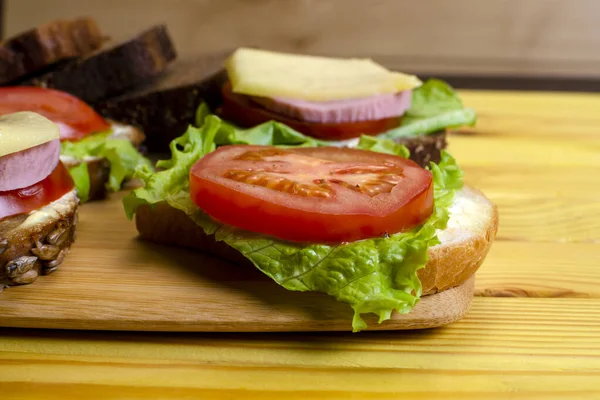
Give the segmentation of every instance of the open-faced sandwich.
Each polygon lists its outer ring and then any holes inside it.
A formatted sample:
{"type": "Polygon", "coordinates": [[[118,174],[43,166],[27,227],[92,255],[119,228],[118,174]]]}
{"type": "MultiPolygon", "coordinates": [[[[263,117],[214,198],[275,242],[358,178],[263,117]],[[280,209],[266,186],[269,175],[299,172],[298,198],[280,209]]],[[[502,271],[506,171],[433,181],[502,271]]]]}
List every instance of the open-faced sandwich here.
{"type": "Polygon", "coordinates": [[[0,115],[23,111],[31,111],[43,115],[59,126],[60,132],[60,157],[62,162],[68,169],[74,179],[79,197],[83,201],[101,199],[105,197],[107,192],[119,190],[125,182],[131,178],[137,165],[150,164],[138,150],[145,138],[143,133],[135,127],[104,119],[83,101],[67,93],[51,89],[32,87],[0,87],[0,115]]]}
{"type": "Polygon", "coordinates": [[[59,159],[60,148],[59,127],[48,119],[38,114],[30,112],[19,112],[0,116],[0,291],[4,285],[28,284],[36,280],[38,276],[51,273],[62,263],[74,239],[79,201],[73,181],[67,169],[59,159]]]}
{"type": "Polygon", "coordinates": [[[423,82],[415,76],[389,70],[369,59],[348,59],[289,54],[246,48],[241,48],[230,54],[215,54],[180,60],[151,84],[95,105],[101,115],[141,127],[147,136],[146,145],[153,152],[166,152],[171,141],[184,133],[188,125],[193,123],[195,110],[201,101],[205,101],[213,112],[238,128],[252,128],[268,121],[280,122],[323,145],[353,147],[362,134],[391,139],[410,149],[410,157],[421,166],[440,161],[441,151],[447,147],[447,133],[476,123],[475,110],[464,106],[452,87],[439,79],[428,79],[423,82]]]}
{"type": "Polygon", "coordinates": [[[453,89],[443,81],[433,79],[423,82],[415,76],[389,70],[370,59],[349,59],[290,54],[247,48],[239,48],[226,60],[227,79],[221,88],[222,102],[217,111],[225,119],[240,127],[252,127],[268,121],[278,121],[295,130],[320,141],[322,145],[344,146],[353,147],[358,143],[360,136],[367,135],[394,140],[410,149],[412,159],[423,166],[440,161],[440,151],[446,147],[446,129],[475,124],[476,115],[473,109],[465,108],[453,89]]]}
{"type": "MultiPolygon", "coordinates": [[[[234,112],[226,99],[215,115],[205,103],[198,107],[195,123],[181,136],[170,142],[171,159],[157,162],[157,172],[143,166],[136,171],[143,185],[122,200],[127,214],[135,220],[140,236],[147,240],[196,249],[240,265],[255,267],[288,290],[325,292],[354,309],[353,331],[365,329],[364,314],[375,313],[381,322],[390,318],[393,312],[410,313],[422,296],[431,296],[463,284],[475,273],[486,257],[497,230],[498,218],[496,207],[479,191],[463,184],[463,173],[449,153],[436,147],[419,160],[424,166],[410,160],[411,153],[402,141],[408,135],[443,130],[448,127],[474,122],[472,110],[464,109],[455,93],[435,82],[428,91],[419,95],[415,78],[383,72],[373,74],[359,63],[345,64],[326,76],[332,81],[325,88],[340,90],[346,85],[355,85],[359,75],[365,80],[364,94],[395,93],[400,89],[414,90],[410,107],[403,103],[399,125],[381,134],[360,135],[361,129],[354,131],[351,145],[312,136],[300,126],[278,116],[268,120],[243,123],[242,117],[256,109],[266,115],[262,108],[296,92],[281,88],[306,88],[307,101],[335,101],[334,96],[323,97],[323,84],[312,84],[311,78],[288,84],[280,72],[291,66],[287,61],[266,65],[258,56],[235,68],[239,55],[231,57],[232,85],[224,87],[224,97],[244,98],[244,108],[234,112]],[[250,91],[264,98],[250,104],[250,91]],[[234,95],[236,90],[249,93],[234,95]]],[[[339,95],[355,96],[358,92],[349,90],[339,95]]],[[[349,137],[336,127],[340,139],[349,137]]],[[[300,79],[299,74],[290,73],[290,79],[300,79]]]]}

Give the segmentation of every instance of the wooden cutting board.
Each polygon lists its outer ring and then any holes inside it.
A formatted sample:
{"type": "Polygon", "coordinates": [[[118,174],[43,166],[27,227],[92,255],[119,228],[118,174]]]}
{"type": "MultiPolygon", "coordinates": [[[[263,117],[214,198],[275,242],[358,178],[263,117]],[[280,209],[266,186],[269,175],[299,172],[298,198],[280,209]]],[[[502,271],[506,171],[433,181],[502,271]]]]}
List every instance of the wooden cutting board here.
{"type": "MultiPolygon", "coordinates": [[[[41,277],[31,285],[6,288],[0,295],[0,326],[38,328],[152,331],[219,331],[238,332],[261,331],[338,331],[351,330],[352,311],[348,305],[336,301],[327,295],[311,292],[291,292],[282,288],[255,269],[233,265],[196,252],[138,241],[134,223],[126,219],[120,202],[122,194],[116,194],[108,201],[86,204],[81,207],[76,242],[66,260],[54,274],[41,277]]],[[[406,315],[394,314],[393,318],[379,325],[373,317],[366,317],[370,329],[410,329],[435,327],[455,321],[467,314],[473,294],[473,278],[462,286],[433,296],[425,296],[413,311],[406,315]]]]}

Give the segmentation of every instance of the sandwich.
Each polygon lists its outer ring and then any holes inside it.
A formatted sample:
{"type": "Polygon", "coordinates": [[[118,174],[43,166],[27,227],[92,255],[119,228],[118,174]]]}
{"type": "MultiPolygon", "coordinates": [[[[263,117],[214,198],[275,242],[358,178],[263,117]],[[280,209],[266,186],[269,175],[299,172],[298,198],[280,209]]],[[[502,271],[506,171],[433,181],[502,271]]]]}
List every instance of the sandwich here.
{"type": "Polygon", "coordinates": [[[208,55],[179,60],[168,70],[149,85],[106,100],[93,105],[102,115],[138,126],[146,133],[148,150],[165,153],[171,141],[184,133],[188,125],[193,123],[198,104],[205,101],[212,112],[239,129],[252,128],[262,124],[281,123],[323,145],[353,147],[363,135],[392,139],[408,148],[412,159],[423,166],[440,161],[441,151],[447,147],[447,134],[457,128],[473,125],[477,119],[473,108],[465,107],[452,87],[439,79],[430,79],[423,82],[415,76],[391,71],[369,59],[348,59],[289,54],[241,47],[232,53],[208,55]]]}
{"type": "Polygon", "coordinates": [[[60,159],[67,168],[75,182],[78,195],[82,202],[104,198],[108,193],[120,190],[124,183],[130,181],[137,166],[150,164],[148,160],[140,153],[139,148],[144,140],[144,134],[138,129],[132,126],[105,119],[83,101],[67,93],[56,90],[36,87],[13,86],[15,87],[0,87],[0,116],[21,111],[31,111],[45,116],[57,125],[60,131],[60,159]]]}
{"type": "Polygon", "coordinates": [[[26,111],[0,116],[0,286],[32,283],[41,275],[45,275],[55,271],[65,258],[74,239],[79,202],[73,180],[59,157],[60,150],[59,129],[57,125],[41,115],[26,111]]]}
{"type": "Polygon", "coordinates": [[[352,62],[337,68],[327,84],[312,82],[321,72],[313,68],[311,77],[292,84],[282,77],[282,69],[290,80],[305,76],[306,64],[275,63],[273,58],[250,57],[250,61],[234,54],[229,62],[230,80],[222,88],[223,97],[244,98],[244,108],[235,112],[226,100],[216,109],[203,102],[197,108],[194,121],[185,132],[170,143],[171,158],[157,162],[155,171],[144,165],[135,172],[142,185],[122,199],[126,215],[135,221],[140,237],[153,242],[190,248],[213,255],[223,261],[257,269],[288,290],[323,292],[352,307],[355,315],[349,324],[355,332],[368,328],[363,315],[375,314],[381,323],[391,318],[392,312],[409,313],[423,296],[431,296],[466,283],[482,264],[496,235],[498,220],[497,207],[481,192],[464,184],[462,171],[452,156],[444,149],[438,149],[439,157],[421,165],[410,159],[413,155],[402,140],[413,135],[426,135],[446,128],[474,123],[474,112],[464,108],[454,92],[435,82],[423,93],[416,78],[390,73],[352,62]],[[304,87],[303,101],[337,101],[336,97],[381,92],[392,94],[400,89],[412,91],[411,104],[397,120],[400,124],[382,133],[355,131],[350,135],[338,129],[335,137],[316,134],[274,112],[259,114],[273,115],[273,119],[244,121],[256,108],[270,106],[270,99],[288,98],[304,87]],[[250,104],[248,96],[264,97],[250,104]]]}
{"type": "Polygon", "coordinates": [[[484,260],[496,233],[498,217],[496,207],[480,192],[463,184],[463,173],[449,153],[443,151],[441,161],[424,169],[409,158],[406,148],[389,139],[363,137],[354,148],[297,144],[295,138],[259,128],[243,132],[244,144],[223,120],[209,113],[200,125],[190,127],[186,133],[171,143],[171,159],[157,162],[157,171],[142,167],[136,172],[143,185],[122,199],[128,218],[134,218],[140,238],[158,243],[192,248],[244,267],[255,267],[287,290],[324,292],[349,305],[355,311],[351,329],[358,331],[367,328],[362,315],[374,312],[382,323],[391,317],[392,312],[409,313],[422,296],[435,294],[463,284],[474,274],[484,260]]]}
{"type": "Polygon", "coordinates": [[[221,86],[222,100],[218,112],[224,119],[242,128],[248,128],[270,121],[278,121],[308,136],[321,140],[324,145],[344,146],[353,147],[363,135],[392,139],[411,148],[412,158],[423,166],[440,161],[440,151],[446,147],[446,129],[475,124],[476,116],[473,109],[465,108],[453,88],[441,80],[433,79],[423,82],[417,76],[389,70],[370,59],[320,57],[307,55],[290,54],[250,48],[239,48],[225,62],[228,80],[221,86]]]}

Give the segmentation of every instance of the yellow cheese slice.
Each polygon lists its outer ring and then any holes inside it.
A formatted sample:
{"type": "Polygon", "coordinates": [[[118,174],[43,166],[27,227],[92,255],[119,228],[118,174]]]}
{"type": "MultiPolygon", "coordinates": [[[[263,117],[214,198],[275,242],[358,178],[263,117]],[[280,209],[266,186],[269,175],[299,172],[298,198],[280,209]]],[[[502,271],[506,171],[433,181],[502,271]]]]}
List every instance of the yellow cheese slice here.
{"type": "Polygon", "coordinates": [[[59,127],[54,123],[45,117],[34,112],[24,111],[0,116],[0,157],[34,147],[60,138],[59,127]]]}
{"type": "Polygon", "coordinates": [[[370,59],[349,59],[290,54],[247,48],[239,48],[226,60],[226,68],[234,92],[246,95],[268,97],[280,97],[318,102],[359,98],[414,89],[422,84],[416,76],[390,71],[370,59]]]}

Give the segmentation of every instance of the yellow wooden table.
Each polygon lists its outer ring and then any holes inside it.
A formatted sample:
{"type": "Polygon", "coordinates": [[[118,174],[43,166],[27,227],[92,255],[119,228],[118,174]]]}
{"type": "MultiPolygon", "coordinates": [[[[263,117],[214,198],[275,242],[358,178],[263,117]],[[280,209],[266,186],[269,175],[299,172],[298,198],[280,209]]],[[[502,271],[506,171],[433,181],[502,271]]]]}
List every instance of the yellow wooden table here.
{"type": "Polygon", "coordinates": [[[346,334],[149,334],[0,330],[0,399],[124,399],[145,397],[187,399],[353,399],[398,398],[403,395],[412,399],[566,399],[600,398],[600,95],[463,92],[465,102],[479,111],[480,119],[477,128],[463,130],[450,138],[450,149],[467,173],[466,181],[480,188],[499,205],[500,223],[498,238],[476,279],[477,294],[470,315],[459,323],[432,331],[346,334]]]}

